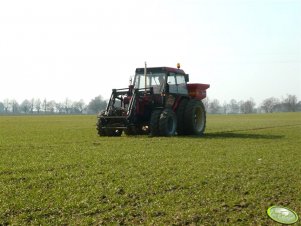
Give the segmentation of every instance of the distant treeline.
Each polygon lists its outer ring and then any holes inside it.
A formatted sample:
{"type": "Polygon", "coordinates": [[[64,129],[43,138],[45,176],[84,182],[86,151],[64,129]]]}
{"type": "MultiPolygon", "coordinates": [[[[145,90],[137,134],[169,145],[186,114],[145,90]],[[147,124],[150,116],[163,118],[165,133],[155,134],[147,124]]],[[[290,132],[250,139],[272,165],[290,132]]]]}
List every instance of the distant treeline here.
{"type": "MultiPolygon", "coordinates": [[[[32,99],[28,100],[26,99],[20,103],[13,99],[6,99],[0,102],[0,114],[96,114],[106,108],[107,101],[102,98],[102,96],[97,96],[87,104],[83,100],[73,101],[66,99],[62,102],[57,102],[53,100],[39,99],[32,99]]],[[[253,99],[245,100],[240,100],[240,101],[233,99],[228,102],[220,103],[220,100],[207,98],[203,100],[206,109],[209,114],[240,114],[261,113],[284,112],[292,112],[301,111],[301,101],[298,100],[296,95],[288,95],[284,98],[280,99],[273,97],[268,98],[258,105],[257,105],[253,99]]]]}
{"type": "Polygon", "coordinates": [[[66,98],[64,102],[57,102],[53,100],[49,101],[45,99],[41,100],[42,99],[29,99],[31,100],[26,99],[20,103],[13,99],[6,99],[0,102],[0,114],[59,114],[95,114],[102,110],[106,108],[107,102],[100,96],[98,96],[93,99],[87,104],[82,100],[76,101],[72,101],[66,98]]]}
{"type": "Polygon", "coordinates": [[[242,114],[261,113],[284,112],[292,112],[301,111],[301,101],[298,100],[296,95],[287,95],[286,97],[281,99],[273,97],[268,98],[264,99],[258,106],[252,98],[248,100],[242,100],[238,101],[234,99],[230,100],[229,102],[225,102],[221,104],[217,99],[210,100],[210,98],[205,98],[204,103],[205,107],[208,113],[215,114],[242,114]]]}

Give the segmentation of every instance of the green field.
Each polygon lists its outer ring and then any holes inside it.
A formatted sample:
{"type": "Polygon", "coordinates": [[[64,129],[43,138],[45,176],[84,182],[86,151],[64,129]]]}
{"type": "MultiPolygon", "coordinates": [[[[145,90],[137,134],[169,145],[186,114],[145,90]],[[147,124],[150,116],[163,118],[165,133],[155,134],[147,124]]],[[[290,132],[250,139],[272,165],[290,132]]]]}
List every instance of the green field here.
{"type": "Polygon", "coordinates": [[[275,114],[240,115],[208,115],[206,134],[203,138],[193,137],[150,137],[146,136],[128,137],[98,137],[95,128],[96,116],[0,116],[0,225],[80,225],[103,224],[184,225],[278,225],[266,216],[266,209],[272,205],[282,205],[291,208],[301,216],[301,113],[281,113],[275,114]]]}

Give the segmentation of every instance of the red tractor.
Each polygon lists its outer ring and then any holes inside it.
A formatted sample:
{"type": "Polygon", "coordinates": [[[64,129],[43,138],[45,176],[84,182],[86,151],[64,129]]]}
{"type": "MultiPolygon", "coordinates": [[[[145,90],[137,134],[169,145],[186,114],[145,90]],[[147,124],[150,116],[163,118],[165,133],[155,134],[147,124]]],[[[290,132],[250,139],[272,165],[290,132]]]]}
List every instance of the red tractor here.
{"type": "Polygon", "coordinates": [[[177,68],[164,67],[140,68],[136,69],[134,80],[128,88],[118,89],[113,89],[111,96],[105,111],[101,112],[98,116],[97,129],[99,136],[120,136],[123,132],[127,135],[132,135],[149,134],[152,136],[172,136],[176,134],[181,135],[203,135],[206,124],[206,114],[204,106],[201,100],[206,97],[206,91],[211,85],[198,83],[188,84],[189,79],[189,75],[182,70],[178,64],[177,68]]]}

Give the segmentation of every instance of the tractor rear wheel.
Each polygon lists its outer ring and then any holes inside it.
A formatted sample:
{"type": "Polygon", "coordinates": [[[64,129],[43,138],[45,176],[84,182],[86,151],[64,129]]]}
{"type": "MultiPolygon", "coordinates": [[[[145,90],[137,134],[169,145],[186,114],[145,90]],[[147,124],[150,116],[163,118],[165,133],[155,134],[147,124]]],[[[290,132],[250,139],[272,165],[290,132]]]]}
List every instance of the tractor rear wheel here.
{"type": "Polygon", "coordinates": [[[206,113],[204,105],[203,105],[202,101],[191,99],[188,103],[185,110],[185,116],[184,114],[185,122],[185,134],[190,135],[202,135],[204,132],[206,125],[206,113]]]}
{"type": "Polygon", "coordinates": [[[160,116],[159,123],[159,129],[160,135],[165,136],[174,136],[177,128],[177,118],[175,112],[173,112],[173,110],[169,108],[167,108],[163,110],[160,116]]]}
{"type": "Polygon", "coordinates": [[[151,115],[150,124],[150,135],[152,136],[156,136],[160,135],[159,128],[159,121],[162,110],[154,110],[151,115]]]}
{"type": "Polygon", "coordinates": [[[184,135],[185,133],[185,120],[184,116],[187,103],[188,103],[188,99],[182,99],[181,102],[180,102],[176,112],[177,118],[177,134],[180,135],[184,135]]]}

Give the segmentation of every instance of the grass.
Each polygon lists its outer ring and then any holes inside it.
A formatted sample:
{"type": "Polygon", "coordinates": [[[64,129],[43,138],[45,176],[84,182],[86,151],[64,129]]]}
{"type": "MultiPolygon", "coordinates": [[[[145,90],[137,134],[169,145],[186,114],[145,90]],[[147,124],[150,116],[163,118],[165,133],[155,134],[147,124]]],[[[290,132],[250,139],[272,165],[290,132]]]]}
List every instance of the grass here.
{"type": "Polygon", "coordinates": [[[169,138],[141,136],[133,137],[97,137],[95,127],[96,116],[0,116],[0,225],[86,225],[97,224],[194,225],[278,225],[267,217],[266,210],[270,205],[282,205],[291,208],[301,216],[301,113],[280,113],[275,114],[241,115],[209,115],[207,119],[207,128],[205,137],[173,137],[169,138]]]}

